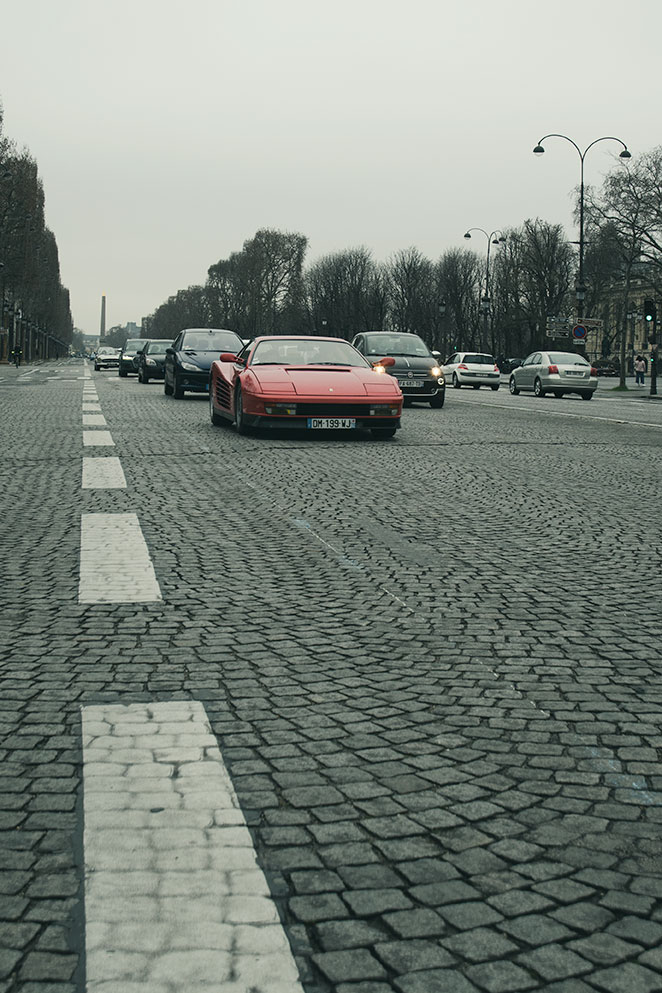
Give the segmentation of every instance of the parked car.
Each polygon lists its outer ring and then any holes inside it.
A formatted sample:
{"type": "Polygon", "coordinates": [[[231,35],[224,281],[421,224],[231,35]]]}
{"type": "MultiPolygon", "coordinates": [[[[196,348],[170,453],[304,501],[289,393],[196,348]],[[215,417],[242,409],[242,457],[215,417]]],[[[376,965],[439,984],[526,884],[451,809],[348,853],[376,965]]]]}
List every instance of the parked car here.
{"type": "Polygon", "coordinates": [[[294,429],[312,431],[369,429],[376,438],[391,438],[400,426],[403,396],[396,379],[384,373],[395,363],[391,356],[379,356],[379,361],[370,362],[345,340],[338,338],[272,336],[255,338],[236,354],[224,353],[211,366],[209,399],[211,422],[216,425],[234,421],[238,433],[245,434],[253,428],[294,429]]]}
{"type": "Polygon", "coordinates": [[[94,367],[95,371],[99,371],[100,369],[117,368],[119,364],[119,354],[120,350],[116,348],[108,346],[102,346],[97,351],[94,358],[94,367]]]}
{"type": "Polygon", "coordinates": [[[598,385],[596,369],[579,353],[538,351],[527,356],[520,367],[510,373],[509,386],[511,395],[517,395],[523,390],[532,391],[537,397],[543,397],[548,393],[560,397],[567,393],[577,393],[585,400],[591,400],[598,385]]]}
{"type": "Polygon", "coordinates": [[[148,384],[151,379],[163,379],[166,349],[172,345],[172,340],[159,340],[155,339],[148,341],[137,354],[138,370],[138,381],[143,384],[148,384]]]}
{"type": "Polygon", "coordinates": [[[222,352],[235,354],[242,350],[243,344],[242,339],[233,331],[224,329],[189,328],[181,331],[173,343],[166,350],[164,370],[164,393],[171,395],[180,400],[186,391],[201,392],[208,392],[210,370],[212,363],[222,352]]]}
{"type": "Polygon", "coordinates": [[[500,371],[495,359],[491,354],[465,351],[453,353],[444,363],[443,368],[446,380],[450,380],[453,387],[458,389],[465,385],[478,389],[483,385],[488,386],[495,391],[499,390],[500,380],[500,371]]]}
{"type": "Polygon", "coordinates": [[[620,376],[620,366],[619,361],[607,359],[598,359],[592,363],[594,368],[595,368],[597,376],[620,376]]]}
{"type": "Polygon", "coordinates": [[[370,331],[357,334],[352,341],[352,345],[369,360],[386,355],[395,359],[395,364],[387,369],[388,374],[396,378],[403,394],[405,406],[417,401],[429,403],[432,408],[442,408],[445,400],[445,380],[436,355],[432,352],[421,338],[416,334],[379,331],[370,331]]]}
{"type": "Polygon", "coordinates": [[[126,341],[120,352],[119,369],[119,376],[124,378],[130,373],[137,373],[137,355],[149,339],[144,338],[138,339],[130,339],[126,341]]]}

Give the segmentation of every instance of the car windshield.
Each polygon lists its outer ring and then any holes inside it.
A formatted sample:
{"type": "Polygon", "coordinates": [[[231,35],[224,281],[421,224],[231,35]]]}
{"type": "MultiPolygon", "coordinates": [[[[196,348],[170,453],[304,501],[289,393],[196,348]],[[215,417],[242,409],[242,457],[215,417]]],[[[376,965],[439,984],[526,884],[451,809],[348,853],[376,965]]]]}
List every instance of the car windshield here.
{"type": "Polygon", "coordinates": [[[565,365],[587,365],[589,364],[580,354],[566,353],[548,353],[548,356],[551,363],[565,365]]]}
{"type": "Polygon", "coordinates": [[[128,340],[124,346],[124,352],[135,352],[142,348],[146,344],[147,339],[135,339],[133,340],[128,340]]]}
{"type": "Polygon", "coordinates": [[[363,367],[369,367],[369,363],[347,342],[340,339],[276,338],[272,340],[264,340],[258,343],[253,353],[251,365],[263,365],[267,364],[282,365],[333,365],[363,367]]]}
{"type": "Polygon", "coordinates": [[[473,353],[466,353],[464,357],[463,361],[470,364],[489,365],[495,365],[495,360],[493,356],[487,354],[473,353]]]}
{"type": "Polygon", "coordinates": [[[146,347],[145,351],[151,354],[155,354],[164,355],[167,348],[172,346],[172,341],[151,341],[146,347]]]}
{"type": "Polygon", "coordinates": [[[116,349],[111,347],[101,347],[98,351],[98,355],[116,355],[116,349]]]}
{"type": "Polygon", "coordinates": [[[374,356],[397,356],[426,357],[430,355],[429,349],[418,335],[408,334],[382,333],[378,335],[366,335],[366,354],[374,356]]]}
{"type": "Polygon", "coordinates": [[[226,351],[238,352],[242,344],[237,335],[230,331],[217,330],[219,331],[203,331],[189,332],[184,336],[181,347],[184,350],[221,352],[226,351]]]}

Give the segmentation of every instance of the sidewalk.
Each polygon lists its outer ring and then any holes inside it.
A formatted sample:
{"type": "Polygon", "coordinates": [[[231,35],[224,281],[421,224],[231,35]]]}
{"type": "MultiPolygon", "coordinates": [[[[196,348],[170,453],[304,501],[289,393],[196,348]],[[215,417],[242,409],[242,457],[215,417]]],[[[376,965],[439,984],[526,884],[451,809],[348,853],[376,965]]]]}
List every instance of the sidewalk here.
{"type": "Polygon", "coordinates": [[[599,384],[598,391],[601,396],[607,396],[622,399],[639,399],[662,400],[662,376],[658,376],[657,383],[658,395],[650,398],[650,377],[646,374],[644,386],[636,386],[634,376],[630,376],[626,377],[626,390],[616,389],[619,385],[619,377],[599,377],[599,384]]]}

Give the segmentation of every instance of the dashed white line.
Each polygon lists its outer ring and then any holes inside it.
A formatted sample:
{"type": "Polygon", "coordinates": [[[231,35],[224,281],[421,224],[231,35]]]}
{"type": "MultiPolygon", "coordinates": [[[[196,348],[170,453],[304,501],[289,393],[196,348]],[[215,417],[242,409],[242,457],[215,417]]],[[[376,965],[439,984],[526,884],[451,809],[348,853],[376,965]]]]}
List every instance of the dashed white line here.
{"type": "Polygon", "coordinates": [[[87,447],[94,446],[114,447],[115,444],[109,431],[99,430],[83,430],[83,445],[87,447]]]}
{"type": "Polygon", "coordinates": [[[82,489],[125,489],[127,485],[125,476],[119,458],[113,457],[98,457],[94,458],[83,458],[82,479],[82,489]]]}
{"type": "Polygon", "coordinates": [[[79,603],[139,603],[160,601],[162,597],[149,552],[137,516],[132,513],[113,514],[95,513],[84,513],[81,518],[79,603]]]}
{"type": "Polygon", "coordinates": [[[83,413],[82,418],[82,422],[84,426],[105,426],[107,423],[103,414],[99,414],[83,413]]]}
{"type": "Polygon", "coordinates": [[[86,969],[88,993],[117,993],[125,989],[174,993],[303,993],[298,971],[265,878],[257,863],[251,837],[203,707],[196,701],[149,704],[82,707],[84,814],[86,969]]]}

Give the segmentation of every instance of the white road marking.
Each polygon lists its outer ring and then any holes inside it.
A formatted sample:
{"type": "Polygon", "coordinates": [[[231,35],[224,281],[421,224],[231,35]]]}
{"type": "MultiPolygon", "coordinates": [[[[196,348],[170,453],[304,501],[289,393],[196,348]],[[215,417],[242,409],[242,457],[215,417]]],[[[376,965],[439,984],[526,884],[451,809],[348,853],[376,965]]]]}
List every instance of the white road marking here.
{"type": "Polygon", "coordinates": [[[114,447],[115,444],[109,431],[97,430],[83,430],[83,445],[87,447],[92,446],[101,446],[114,447]]]}
{"type": "Polygon", "coordinates": [[[603,416],[575,413],[556,409],[544,410],[528,406],[524,406],[516,404],[505,404],[496,402],[472,400],[463,398],[460,402],[469,404],[485,406],[492,408],[497,407],[523,413],[529,413],[533,412],[546,416],[569,417],[585,420],[607,421],[611,423],[624,424],[630,426],[644,426],[662,429],[662,423],[648,422],[642,422],[638,420],[632,420],[620,419],[603,416]]]}
{"type": "Polygon", "coordinates": [[[95,513],[84,513],[81,518],[79,603],[131,603],[160,601],[162,597],[150,556],[137,516],[132,513],[115,514],[95,513]]]}
{"type": "Polygon", "coordinates": [[[83,402],[82,407],[83,412],[100,412],[101,410],[99,403],[83,402]]]}
{"type": "Polygon", "coordinates": [[[257,863],[251,837],[202,704],[192,701],[147,704],[86,706],[82,708],[86,951],[87,993],[120,993],[124,990],[150,993],[303,993],[298,971],[265,878],[257,863]]]}
{"type": "Polygon", "coordinates": [[[82,418],[82,422],[84,426],[102,426],[107,424],[104,416],[100,414],[83,413],[82,418]]]}
{"type": "Polygon", "coordinates": [[[103,457],[87,458],[83,457],[82,484],[82,489],[125,489],[127,484],[119,458],[113,457],[103,457]]]}

